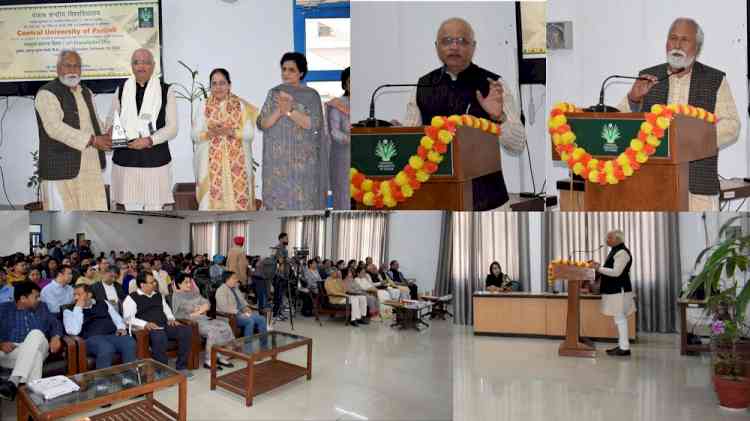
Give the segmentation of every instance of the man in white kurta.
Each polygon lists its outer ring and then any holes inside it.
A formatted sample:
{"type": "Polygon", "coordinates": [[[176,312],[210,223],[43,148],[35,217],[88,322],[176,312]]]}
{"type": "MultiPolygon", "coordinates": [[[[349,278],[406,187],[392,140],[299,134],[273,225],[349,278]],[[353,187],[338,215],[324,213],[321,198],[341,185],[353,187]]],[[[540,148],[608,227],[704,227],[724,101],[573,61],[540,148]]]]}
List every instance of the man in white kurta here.
{"type": "Polygon", "coordinates": [[[607,350],[607,355],[618,356],[630,356],[628,317],[635,312],[635,305],[630,274],[632,259],[630,252],[624,244],[624,233],[618,229],[607,233],[606,243],[611,249],[604,264],[594,263],[597,272],[602,275],[601,295],[602,299],[601,308],[602,314],[613,317],[618,333],[618,347],[607,350]]]}
{"type": "MultiPolygon", "coordinates": [[[[690,104],[691,84],[696,66],[705,67],[696,61],[701,51],[704,36],[703,31],[696,21],[688,18],[677,18],[670,27],[666,47],[668,75],[672,75],[665,81],[660,81],[656,76],[646,73],[640,75],[647,80],[637,80],[628,94],[617,107],[623,112],[648,112],[643,105],[644,100],[652,89],[659,84],[668,84],[668,95],[665,101],[669,104],[690,104]]],[[[718,119],[716,126],[717,145],[719,149],[737,141],[741,125],[735,102],[727,79],[723,76],[715,95],[715,113],[718,119]]],[[[697,194],[689,192],[689,212],[719,211],[719,194],[697,194]]]]}
{"type": "MultiPolygon", "coordinates": [[[[90,110],[84,95],[90,99],[92,95],[89,89],[80,84],[81,66],[81,58],[75,51],[65,50],[59,55],[57,69],[58,79],[46,85],[36,94],[35,107],[43,130],[52,142],[59,142],[80,153],[80,165],[76,175],[70,178],[66,176],[45,176],[45,171],[40,171],[42,200],[44,209],[69,211],[82,210],[96,210],[103,211],[108,210],[100,159],[100,151],[110,150],[111,138],[107,135],[96,135],[91,115],[97,116],[96,109],[90,110]],[[66,109],[56,94],[48,86],[59,86],[60,82],[74,98],[75,109],[66,109]],[[77,114],[79,121],[79,128],[64,121],[66,115],[77,114]]],[[[40,166],[54,167],[63,164],[64,159],[52,152],[41,151],[45,147],[40,133],[40,166]],[[41,162],[41,160],[50,160],[50,162],[41,162]]]]}
{"type": "Polygon", "coordinates": [[[165,84],[154,75],[155,61],[150,51],[146,49],[138,49],[133,54],[131,63],[133,74],[114,95],[112,110],[107,120],[110,126],[114,118],[114,113],[118,113],[129,140],[128,148],[115,151],[112,169],[112,201],[129,211],[133,210],[160,211],[166,205],[174,203],[171,158],[167,142],[178,135],[176,95],[173,87],[165,84]],[[159,119],[163,114],[163,121],[159,119]]]}

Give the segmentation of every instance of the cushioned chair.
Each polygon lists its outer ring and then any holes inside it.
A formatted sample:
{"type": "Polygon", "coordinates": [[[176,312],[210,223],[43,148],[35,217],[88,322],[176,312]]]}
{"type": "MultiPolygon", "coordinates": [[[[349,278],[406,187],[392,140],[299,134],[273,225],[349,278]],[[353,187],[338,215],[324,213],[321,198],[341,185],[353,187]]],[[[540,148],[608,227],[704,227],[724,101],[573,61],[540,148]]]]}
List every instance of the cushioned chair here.
{"type": "Polygon", "coordinates": [[[313,295],[314,308],[313,309],[315,318],[319,323],[322,326],[319,316],[322,314],[328,314],[331,318],[343,316],[345,319],[345,323],[348,325],[350,321],[351,309],[350,298],[346,295],[335,295],[335,297],[340,297],[345,298],[345,304],[332,304],[329,299],[334,295],[329,295],[326,290],[323,282],[318,282],[318,292],[313,295]]]}
{"type": "MultiPolygon", "coordinates": [[[[82,373],[95,369],[96,363],[95,357],[87,354],[87,350],[84,338],[77,335],[75,336],[66,336],[74,341],[77,351],[76,363],[77,373],[82,373]]],[[[117,365],[122,363],[121,354],[116,353],[112,365],[117,365]]],[[[61,313],[66,309],[72,310],[75,304],[69,304],[61,308],[61,313]]]]}
{"type": "MultiPolygon", "coordinates": [[[[200,336],[197,323],[193,321],[184,319],[177,319],[181,323],[191,327],[192,331],[190,351],[187,360],[187,368],[193,370],[200,367],[201,336],[200,336]]],[[[144,329],[132,327],[132,334],[136,340],[136,357],[139,359],[151,358],[149,333],[144,329]]],[[[166,355],[170,358],[177,358],[178,345],[177,340],[168,340],[166,355]]]]}

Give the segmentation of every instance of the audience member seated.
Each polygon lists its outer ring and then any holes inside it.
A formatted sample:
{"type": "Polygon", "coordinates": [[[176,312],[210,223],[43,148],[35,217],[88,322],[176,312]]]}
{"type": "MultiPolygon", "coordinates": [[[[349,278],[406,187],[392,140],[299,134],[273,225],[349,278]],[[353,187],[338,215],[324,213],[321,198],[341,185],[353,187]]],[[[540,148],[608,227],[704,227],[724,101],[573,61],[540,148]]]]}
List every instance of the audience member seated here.
{"type": "Polygon", "coordinates": [[[47,285],[49,281],[43,278],[40,270],[35,268],[36,269],[31,269],[29,273],[29,280],[34,283],[38,285],[40,289],[47,285]]]}
{"type": "MultiPolygon", "coordinates": [[[[189,274],[177,273],[174,284],[177,288],[172,297],[172,307],[176,318],[193,320],[197,323],[200,334],[206,338],[206,342],[204,362],[204,367],[210,370],[211,362],[211,350],[214,345],[222,345],[234,339],[234,334],[228,322],[223,319],[210,319],[206,314],[210,308],[210,302],[200,294],[189,274]]],[[[217,362],[217,369],[221,370],[222,366],[233,367],[234,365],[220,358],[217,362]]]]}
{"type": "Polygon", "coordinates": [[[109,270],[111,265],[108,259],[102,255],[97,259],[95,269],[93,276],[94,283],[99,282],[103,279],[105,273],[109,270]]]}
{"type": "Polygon", "coordinates": [[[345,267],[342,271],[334,270],[324,284],[330,303],[336,305],[341,305],[346,304],[346,300],[348,295],[351,309],[350,326],[357,327],[360,323],[364,324],[368,324],[367,315],[367,299],[365,295],[353,294],[348,294],[346,284],[353,282],[353,274],[345,267]]]}
{"type": "Polygon", "coordinates": [[[313,306],[311,293],[317,293],[318,283],[322,281],[318,269],[317,262],[313,259],[308,260],[306,268],[303,269],[303,278],[300,283],[302,287],[298,290],[303,300],[302,315],[306,317],[314,316],[312,311],[313,306]]]}
{"type": "Polygon", "coordinates": [[[136,360],[136,341],[127,334],[126,326],[116,307],[106,300],[96,300],[92,291],[92,287],[85,284],[80,284],[75,287],[75,305],[72,310],[66,308],[63,312],[63,319],[65,330],[69,335],[80,336],[84,339],[86,347],[86,353],[96,358],[96,369],[106,368],[112,366],[116,353],[119,353],[124,364],[136,360]]]}
{"type": "Polygon", "coordinates": [[[76,279],[75,285],[85,284],[88,285],[93,285],[96,281],[97,274],[96,269],[93,265],[82,263],[81,266],[81,272],[84,274],[76,279]]]}
{"type": "Polygon", "coordinates": [[[106,301],[113,305],[119,311],[121,311],[122,303],[125,299],[127,295],[122,285],[115,281],[120,275],[120,269],[114,265],[108,266],[106,271],[101,274],[101,281],[94,284],[91,288],[94,298],[98,301],[106,301]]]}
{"type": "Polygon", "coordinates": [[[243,337],[253,336],[254,327],[261,333],[267,333],[266,319],[252,310],[239,289],[239,279],[235,273],[227,271],[223,276],[223,284],[216,290],[216,308],[217,312],[233,315],[236,317],[237,326],[243,330],[243,337]]]}
{"type": "Polygon", "coordinates": [[[163,269],[161,259],[153,259],[152,265],[152,269],[154,277],[157,282],[158,286],[158,290],[161,295],[167,298],[171,293],[169,287],[172,282],[172,280],[168,273],[163,269]]]}
{"type": "Polygon", "coordinates": [[[28,281],[28,266],[25,260],[21,257],[16,257],[17,261],[15,263],[12,267],[12,271],[7,274],[7,282],[12,285],[17,282],[28,281]]]}
{"type": "Polygon", "coordinates": [[[61,337],[62,333],[62,327],[59,321],[50,313],[45,305],[39,305],[39,287],[31,281],[22,281],[14,283],[14,302],[8,302],[0,304],[0,365],[13,370],[8,380],[0,380],[0,397],[9,400],[14,400],[19,385],[41,378],[43,363],[49,353],[58,353],[62,347],[61,337]]]}
{"type": "Polygon", "coordinates": [[[321,264],[318,268],[319,275],[321,279],[322,280],[327,279],[330,275],[333,268],[333,262],[329,259],[324,259],[321,264]]]}
{"type": "Polygon", "coordinates": [[[379,290],[375,287],[365,267],[357,269],[354,281],[355,290],[366,293],[368,302],[368,312],[371,317],[379,315],[383,306],[382,302],[389,300],[390,296],[388,292],[379,290]]]}
{"type": "Polygon", "coordinates": [[[74,299],[74,293],[73,288],[69,285],[73,278],[73,272],[70,266],[62,266],[57,276],[54,281],[50,283],[41,290],[41,300],[47,307],[50,312],[54,314],[59,314],[61,306],[67,305],[73,303],[74,299]]]}
{"type": "Polygon", "coordinates": [[[213,259],[213,263],[209,269],[209,273],[212,284],[219,284],[222,280],[222,276],[225,270],[224,263],[224,257],[220,255],[215,255],[213,259]]]}
{"type": "Polygon", "coordinates": [[[14,294],[14,289],[12,284],[8,284],[4,276],[6,271],[0,271],[0,303],[10,302],[14,302],[13,292],[14,294]]]}
{"type": "Polygon", "coordinates": [[[387,277],[382,277],[378,270],[377,266],[374,264],[369,264],[367,267],[367,273],[370,277],[373,284],[377,289],[388,291],[389,299],[396,300],[404,298],[409,298],[409,291],[408,287],[399,287],[391,280],[387,277]]]}
{"type": "Polygon", "coordinates": [[[153,358],[164,364],[169,364],[166,352],[168,339],[176,339],[178,343],[178,351],[176,365],[176,369],[188,377],[192,377],[192,373],[187,370],[187,364],[191,346],[192,330],[189,326],[183,325],[177,321],[162,295],[157,290],[158,286],[151,271],[141,271],[136,278],[136,291],[127,296],[123,303],[123,315],[125,320],[130,326],[145,329],[149,334],[149,341],[153,358]]]}
{"type": "Polygon", "coordinates": [[[398,261],[394,260],[390,262],[390,268],[389,273],[393,281],[396,285],[408,287],[410,291],[410,295],[412,300],[418,299],[418,288],[416,284],[407,280],[399,270],[400,266],[398,261]]]}
{"type": "Polygon", "coordinates": [[[490,272],[485,279],[485,290],[492,292],[503,292],[520,291],[520,285],[516,282],[512,281],[507,275],[503,273],[499,262],[496,261],[491,264],[489,271],[490,272]]]}

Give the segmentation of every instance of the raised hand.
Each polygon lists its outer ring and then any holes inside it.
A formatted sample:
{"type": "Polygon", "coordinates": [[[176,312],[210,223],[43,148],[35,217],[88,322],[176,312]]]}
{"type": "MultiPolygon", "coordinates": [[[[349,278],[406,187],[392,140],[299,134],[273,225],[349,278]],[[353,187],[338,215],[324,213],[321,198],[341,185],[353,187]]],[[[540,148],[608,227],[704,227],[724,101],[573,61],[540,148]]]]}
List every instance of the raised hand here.
{"type": "Polygon", "coordinates": [[[658,83],[658,77],[651,75],[645,74],[640,76],[646,80],[636,80],[628,94],[628,99],[632,102],[637,103],[641,103],[646,94],[658,83]]]}
{"type": "Polygon", "coordinates": [[[489,86],[489,91],[487,96],[482,96],[480,91],[476,91],[477,99],[484,110],[495,120],[500,120],[503,113],[503,108],[504,104],[503,99],[504,90],[501,82],[488,78],[489,86]]]}

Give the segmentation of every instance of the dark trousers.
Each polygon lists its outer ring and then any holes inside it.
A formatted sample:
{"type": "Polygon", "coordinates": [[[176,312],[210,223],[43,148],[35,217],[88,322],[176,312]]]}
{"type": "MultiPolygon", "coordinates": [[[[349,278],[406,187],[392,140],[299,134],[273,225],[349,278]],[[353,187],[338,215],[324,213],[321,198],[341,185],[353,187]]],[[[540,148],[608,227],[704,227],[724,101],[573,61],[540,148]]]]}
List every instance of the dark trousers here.
{"type": "Polygon", "coordinates": [[[171,326],[167,325],[161,330],[151,330],[149,333],[150,344],[152,357],[156,360],[164,364],[168,364],[168,358],[166,353],[167,349],[168,340],[177,340],[178,344],[178,353],[176,363],[176,369],[182,370],[187,368],[188,356],[191,348],[192,328],[184,325],[176,326],[171,326]]]}
{"type": "Polygon", "coordinates": [[[255,289],[257,301],[258,310],[260,311],[268,307],[268,293],[266,285],[266,281],[263,279],[255,279],[255,289]]]}
{"type": "Polygon", "coordinates": [[[286,290],[287,286],[287,280],[277,280],[274,285],[273,308],[273,317],[279,316],[281,312],[281,308],[286,290]]]}
{"type": "Polygon", "coordinates": [[[90,337],[85,340],[87,354],[94,356],[96,359],[96,369],[106,368],[111,366],[116,353],[120,353],[123,364],[135,361],[136,357],[136,343],[133,337],[129,336],[118,336],[113,334],[111,335],[98,335],[90,337]]]}

